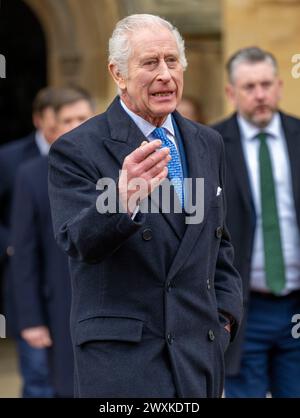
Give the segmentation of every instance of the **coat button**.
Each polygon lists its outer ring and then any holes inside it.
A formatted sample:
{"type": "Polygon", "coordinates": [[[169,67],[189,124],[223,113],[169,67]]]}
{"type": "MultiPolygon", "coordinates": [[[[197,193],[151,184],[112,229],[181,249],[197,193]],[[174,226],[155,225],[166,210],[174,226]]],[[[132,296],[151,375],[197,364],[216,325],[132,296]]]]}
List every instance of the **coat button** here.
{"type": "Polygon", "coordinates": [[[215,337],[213,330],[210,329],[208,332],[208,337],[210,341],[214,341],[215,337]]]}
{"type": "Polygon", "coordinates": [[[143,230],[142,234],[142,238],[146,241],[148,241],[152,239],[152,230],[149,228],[147,228],[143,230]]]}
{"type": "Polygon", "coordinates": [[[220,225],[217,229],[216,227],[215,234],[215,235],[218,239],[222,237],[223,230],[221,226],[220,225]]]}
{"type": "Polygon", "coordinates": [[[210,290],[211,288],[210,279],[207,279],[207,289],[210,290]]]}
{"type": "Polygon", "coordinates": [[[171,345],[174,341],[174,336],[170,333],[168,333],[167,338],[168,343],[171,345]]]}

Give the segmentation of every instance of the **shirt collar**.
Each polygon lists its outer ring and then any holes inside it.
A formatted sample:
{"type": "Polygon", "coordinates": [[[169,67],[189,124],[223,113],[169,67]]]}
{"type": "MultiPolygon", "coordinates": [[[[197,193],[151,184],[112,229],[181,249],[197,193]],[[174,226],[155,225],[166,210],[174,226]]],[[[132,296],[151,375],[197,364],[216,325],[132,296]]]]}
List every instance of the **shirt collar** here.
{"type": "Polygon", "coordinates": [[[42,156],[43,155],[48,155],[50,147],[50,145],[45,138],[43,134],[40,130],[37,130],[35,136],[35,138],[36,144],[42,156]]]}
{"type": "MultiPolygon", "coordinates": [[[[120,103],[123,108],[126,112],[131,118],[142,132],[144,136],[148,138],[156,127],[141,117],[130,110],[122,100],[123,99],[120,99],[120,103]]],[[[169,114],[164,122],[161,127],[165,128],[168,132],[170,134],[174,137],[175,137],[174,127],[173,126],[171,114],[169,114]]]]}
{"type": "Polygon", "coordinates": [[[281,123],[279,114],[278,112],[273,115],[271,120],[267,126],[263,129],[261,129],[251,123],[239,114],[237,116],[238,123],[240,128],[243,139],[248,141],[254,139],[259,133],[263,131],[269,136],[273,138],[277,138],[281,136],[281,123]]]}

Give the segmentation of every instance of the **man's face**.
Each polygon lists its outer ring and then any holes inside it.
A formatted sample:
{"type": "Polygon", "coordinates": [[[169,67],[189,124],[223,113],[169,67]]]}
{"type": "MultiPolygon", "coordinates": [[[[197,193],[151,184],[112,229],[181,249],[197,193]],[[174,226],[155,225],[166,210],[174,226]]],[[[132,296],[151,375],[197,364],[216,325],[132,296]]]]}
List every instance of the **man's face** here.
{"type": "Polygon", "coordinates": [[[126,78],[119,74],[117,68],[113,65],[110,66],[110,70],[122,93],[121,97],[129,109],[154,125],[158,126],[163,122],[168,114],[174,111],[181,98],[183,86],[183,68],[179,61],[179,53],[175,39],[171,32],[167,29],[159,26],[152,31],[146,28],[135,33],[131,37],[131,47],[133,51],[128,63],[128,74],[126,78]]]}
{"type": "Polygon", "coordinates": [[[233,83],[227,86],[227,94],[238,112],[247,120],[253,124],[261,128],[267,125],[272,118],[273,114],[277,111],[279,102],[281,98],[282,83],[276,75],[273,66],[268,62],[253,63],[255,64],[245,63],[240,63],[235,69],[233,76],[233,83]]]}
{"type": "Polygon", "coordinates": [[[38,113],[34,114],[33,119],[34,124],[36,128],[37,129],[41,131],[48,143],[50,143],[50,144],[54,142],[57,136],[56,125],[56,121],[54,109],[50,107],[46,107],[41,113],[38,113]]]}
{"type": "Polygon", "coordinates": [[[64,105],[56,114],[57,130],[57,137],[58,137],[71,130],[75,128],[88,119],[93,116],[93,111],[89,103],[85,100],[80,100],[71,104],[64,105]]]}

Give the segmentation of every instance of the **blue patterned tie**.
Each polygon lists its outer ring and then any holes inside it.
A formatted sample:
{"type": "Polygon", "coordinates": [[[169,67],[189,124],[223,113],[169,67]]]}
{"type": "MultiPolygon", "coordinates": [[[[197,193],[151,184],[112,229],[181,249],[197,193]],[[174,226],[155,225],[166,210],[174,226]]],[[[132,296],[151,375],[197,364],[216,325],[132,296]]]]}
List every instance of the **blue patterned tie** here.
{"type": "Polygon", "coordinates": [[[184,205],[184,200],[183,179],[184,181],[182,167],[179,154],[175,145],[167,136],[164,128],[155,128],[152,133],[153,137],[160,139],[163,147],[167,147],[170,149],[170,153],[171,159],[168,164],[168,177],[173,185],[179,198],[182,208],[184,205]]]}

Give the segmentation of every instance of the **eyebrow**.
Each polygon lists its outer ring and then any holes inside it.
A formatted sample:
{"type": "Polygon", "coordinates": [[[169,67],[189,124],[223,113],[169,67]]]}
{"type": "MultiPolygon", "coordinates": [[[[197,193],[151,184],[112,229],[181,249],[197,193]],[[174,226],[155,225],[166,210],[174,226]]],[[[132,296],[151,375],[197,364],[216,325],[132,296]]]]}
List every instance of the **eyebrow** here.
{"type": "MultiPolygon", "coordinates": [[[[155,51],[157,52],[147,52],[143,53],[140,55],[141,59],[149,58],[153,58],[158,56],[159,54],[160,56],[160,52],[159,52],[155,51]]],[[[179,52],[175,49],[172,51],[166,51],[166,53],[164,53],[164,56],[179,56],[179,52]]]]}

